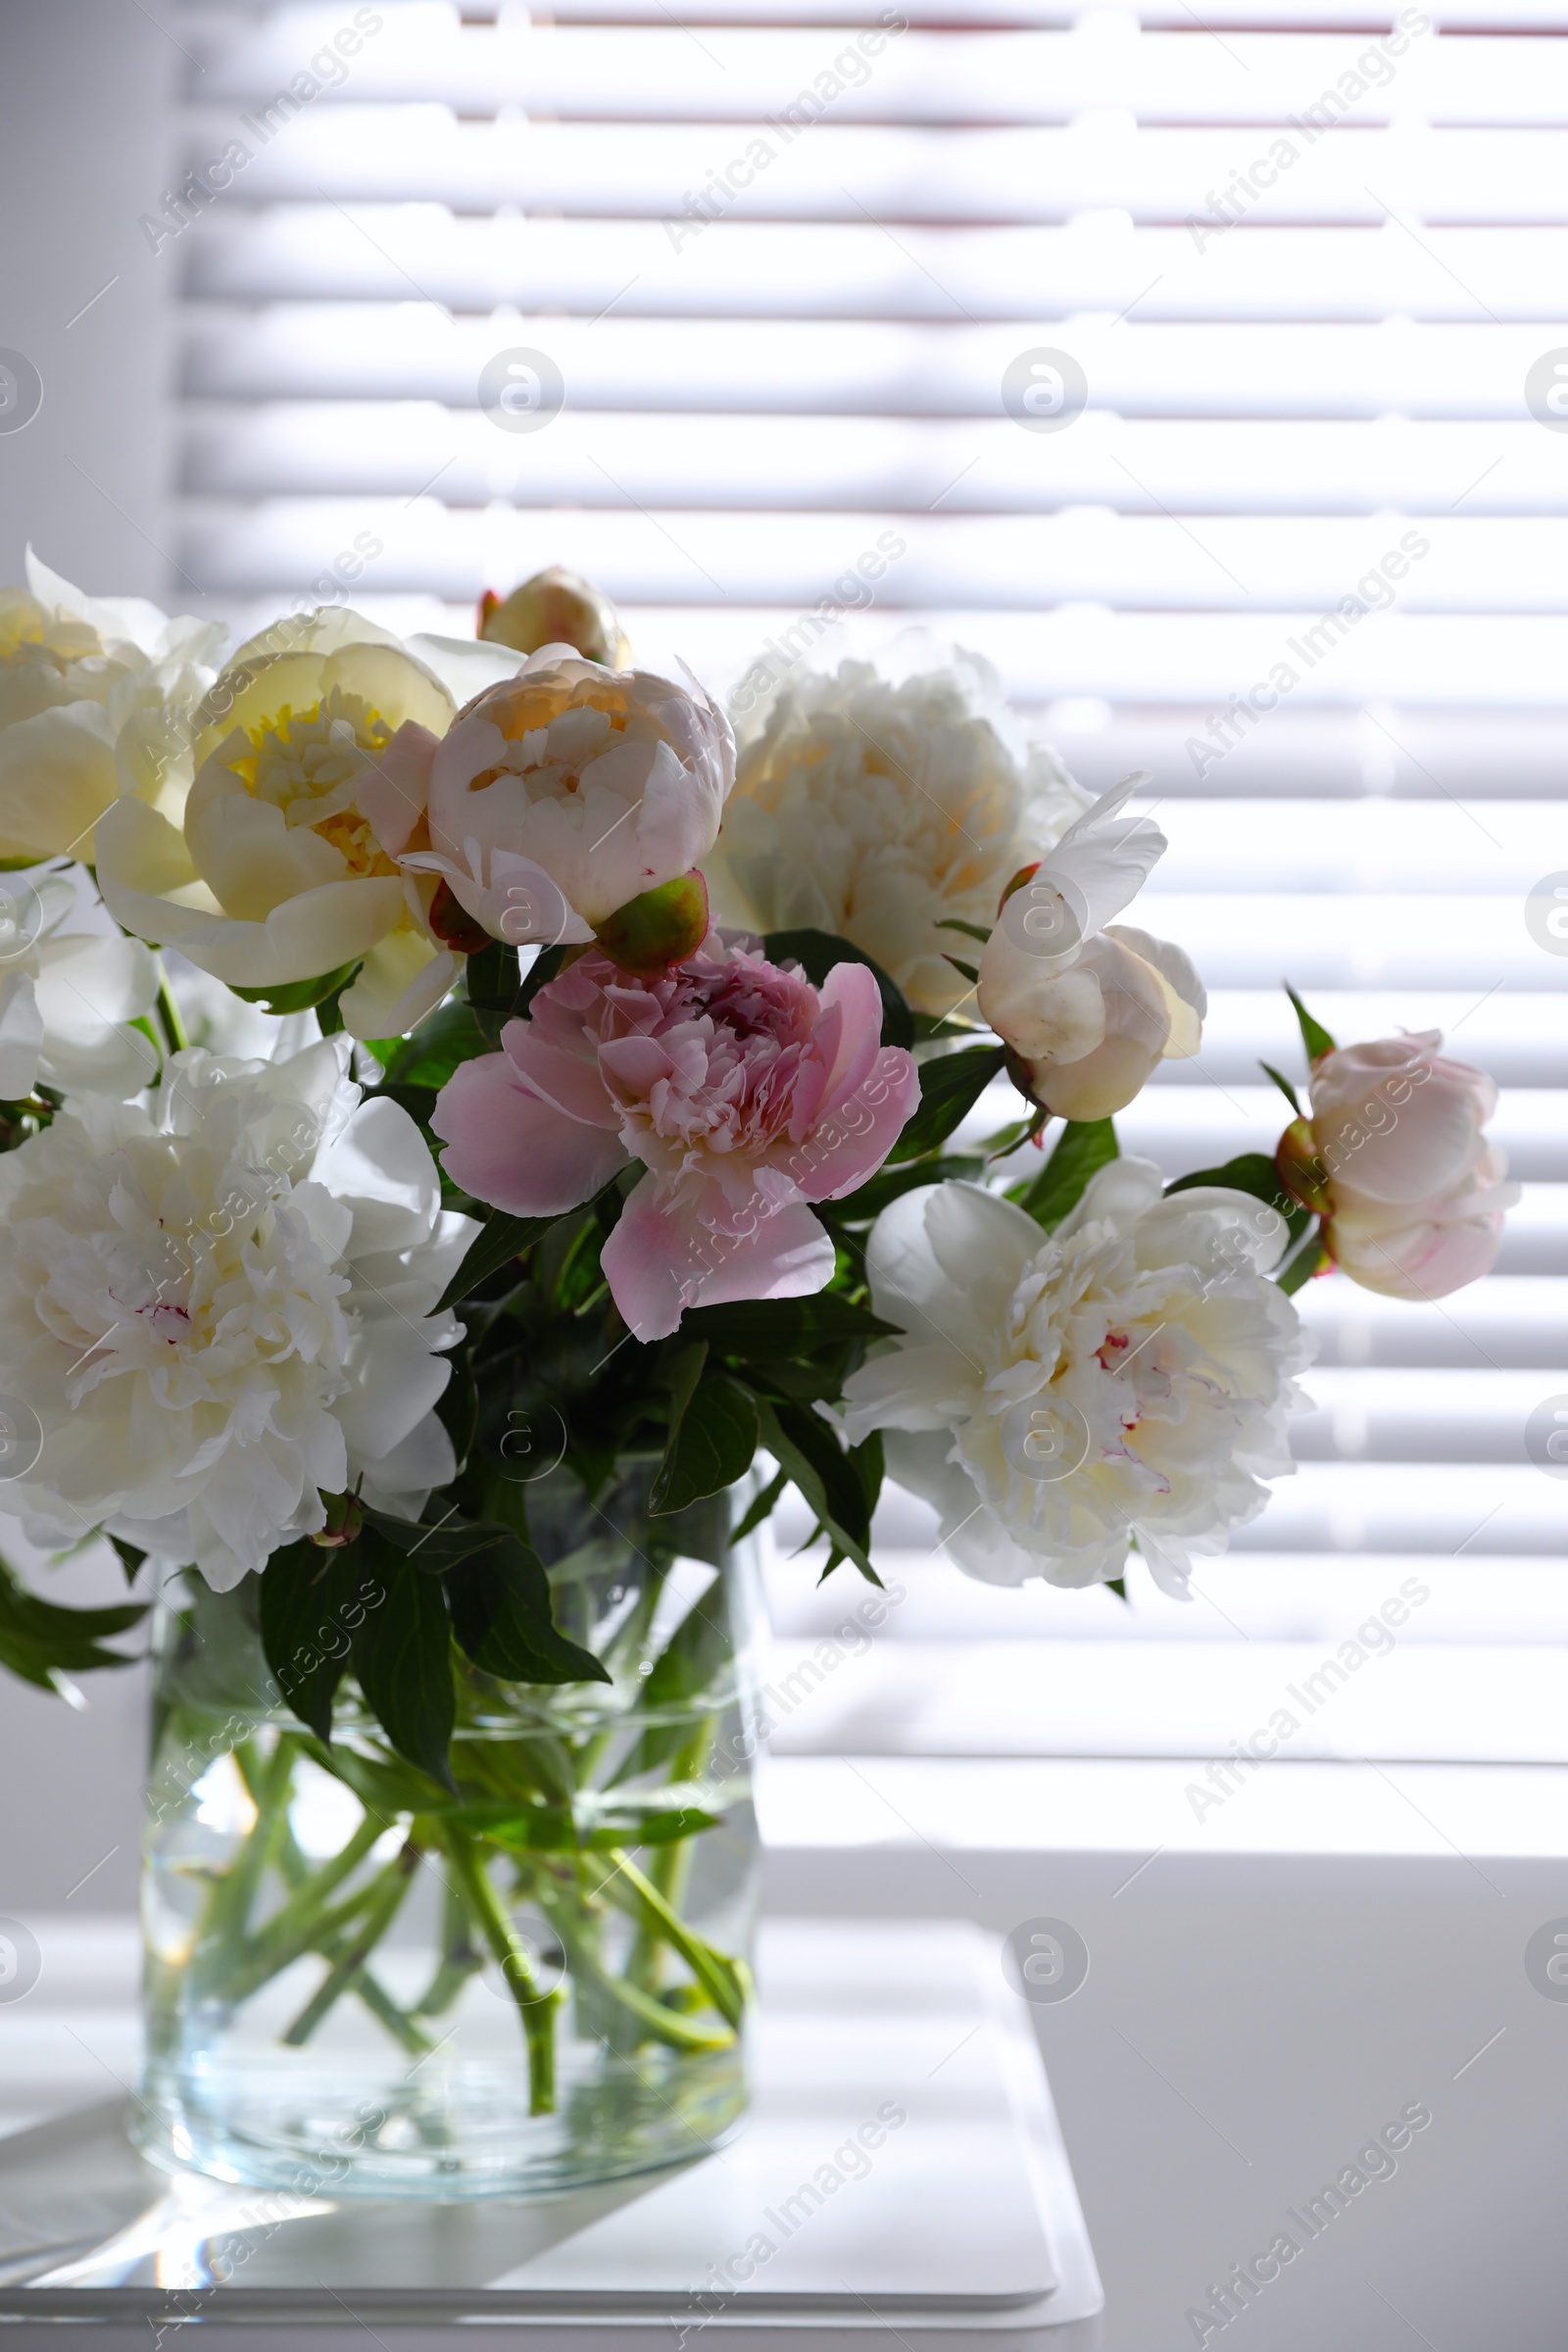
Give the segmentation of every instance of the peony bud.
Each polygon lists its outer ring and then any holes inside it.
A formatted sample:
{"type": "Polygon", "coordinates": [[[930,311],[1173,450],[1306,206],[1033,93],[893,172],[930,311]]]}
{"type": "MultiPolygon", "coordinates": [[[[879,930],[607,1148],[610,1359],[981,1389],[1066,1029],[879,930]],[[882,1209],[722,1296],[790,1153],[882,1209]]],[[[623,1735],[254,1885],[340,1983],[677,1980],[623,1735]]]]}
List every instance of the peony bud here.
{"type": "Polygon", "coordinates": [[[619,969],[647,979],[673,969],[697,952],[708,935],[710,920],[707,885],[701,872],[695,870],[636,897],[596,926],[596,938],[619,969]]]}
{"type": "Polygon", "coordinates": [[[1504,1212],[1519,1200],[1519,1187],[1505,1182],[1506,1158],[1481,1132],[1497,1103],[1494,1081],[1474,1066],[1440,1057],[1441,1032],[1433,1031],[1329,1051],[1312,1067],[1310,1119],[1295,1121],[1281,1140],[1275,1165],[1287,1190],[1325,1218],[1325,1241],[1339,1266],[1363,1288],[1403,1298],[1442,1298],[1491,1270],[1497,1256],[1504,1212]]]}
{"type": "Polygon", "coordinates": [[[527,656],[547,645],[567,645],[587,659],[612,669],[623,669],[630,662],[630,650],[613,604],[585,578],[562,567],[550,567],[530,577],[504,601],[487,589],[480,601],[477,634],[483,639],[506,645],[527,656]]]}

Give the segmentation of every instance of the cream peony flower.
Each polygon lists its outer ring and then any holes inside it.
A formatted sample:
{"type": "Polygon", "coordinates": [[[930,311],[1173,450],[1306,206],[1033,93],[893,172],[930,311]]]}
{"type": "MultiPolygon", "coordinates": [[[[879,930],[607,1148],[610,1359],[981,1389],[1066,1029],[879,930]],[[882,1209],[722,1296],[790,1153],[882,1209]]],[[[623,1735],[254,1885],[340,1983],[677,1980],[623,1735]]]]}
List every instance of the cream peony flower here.
{"type": "Polygon", "coordinates": [[[444,740],[419,739],[428,797],[428,850],[413,844],[402,859],[410,870],[439,877],[486,933],[514,944],[583,944],[627,904],[685,875],[709,857],[734,774],[734,748],[728,722],[695,684],[683,686],[642,670],[613,671],[584,660],[567,646],[554,645],[514,660],[514,674],[469,701],[444,740]]]}
{"type": "Polygon", "coordinates": [[[945,957],[971,955],[963,934],[938,927],[953,919],[990,929],[1004,885],[1023,863],[1041,858],[1089,802],[1050,749],[1017,747],[994,671],[975,656],[957,653],[949,666],[926,666],[896,682],[865,662],[845,661],[832,675],[815,672],[786,679],[743,720],[737,781],[708,874],[717,919],[764,932],[809,926],[846,939],[873,957],[924,1013],[944,1014],[968,994],[969,985],[945,957]]]}
{"type": "Polygon", "coordinates": [[[1121,1158],[1097,1173],[1076,1209],[1050,1238],[1015,1204],[973,1186],[951,1183],[908,1192],[877,1219],[867,1256],[876,1312],[905,1329],[845,1384],[851,1441],[885,1429],[889,1473],[940,1510],[943,1543],[968,1574],[1004,1585],[1034,1577],[1075,1587],[1119,1576],[1133,1541],[1162,1589],[1181,1593],[1195,1555],[1222,1550],[1228,1532],[1263,1509],[1266,1480],[1291,1470],[1283,1415],[1299,1400],[1292,1380],[1311,1350],[1291,1300],[1265,1276],[1286,1244],[1285,1222],[1261,1201],[1219,1188],[1195,1188],[1165,1200],[1152,1162],[1121,1158]]]}
{"type": "Polygon", "coordinates": [[[985,1020],[1026,1066],[1029,1091],[1053,1114],[1082,1122],[1111,1116],[1134,1099],[1162,1058],[1190,1057],[1200,1048],[1206,994],[1185,952],[1141,930],[1109,921],[1134,897],[1167,844],[1150,816],[1123,817],[1124,804],[1142,778],[1134,774],[1100,797],[1039,864],[1025,871],[1007,894],[979,964],[978,1005],[985,1020]]]}
{"type": "Polygon", "coordinates": [[[157,1080],[161,1057],[152,1041],[127,1024],[151,1011],[158,993],[158,966],[146,945],[115,934],[63,931],[60,927],[78,906],[77,892],[69,874],[53,873],[0,881],[0,1101],[15,1102],[27,1096],[38,1079],[68,1095],[98,1093],[122,1101],[157,1080]]]}
{"type": "Polygon", "coordinates": [[[279,622],[242,648],[193,714],[189,755],[123,792],[99,826],[99,878],[107,906],[123,926],[141,937],[175,946],[193,963],[235,988],[269,989],[316,979],[356,962],[362,967],[340,1002],[344,1020],[355,1037],[398,1035],[440,1002],[457,975],[457,956],[429,921],[436,886],[404,875],[398,855],[425,835],[422,780],[407,747],[443,733],[455,713],[455,699],[436,671],[384,630],[340,608],[279,622]]]}
{"type": "Polygon", "coordinates": [[[361,1099],[344,1077],[350,1047],[340,1035],[279,1063],[244,1062],[190,1050],[172,1057],[150,1110],[91,1098],[0,1160],[0,1388],[36,1433],[36,1458],[5,1490],[9,1506],[73,1539],[101,1522],[170,1561],[195,1563],[216,1589],[226,1589],[283,1543],[325,1524],[320,1493],[342,1493],[363,1477],[367,1499],[416,1518],[427,1492],[455,1474],[454,1454],[433,1409],[450,1374],[440,1352],[460,1337],[455,1317],[431,1312],[478,1227],[441,1209],[438,1174],[413,1120],[392,1102],[361,1099]]]}
{"type": "Polygon", "coordinates": [[[175,713],[191,710],[214,680],[227,633],[221,625],[167,616],[142,599],[90,600],[39,563],[28,549],[26,588],[0,588],[0,859],[24,863],[69,854],[92,862],[94,824],[117,796],[121,748],[135,762],[145,745],[159,741],[175,713]]]}

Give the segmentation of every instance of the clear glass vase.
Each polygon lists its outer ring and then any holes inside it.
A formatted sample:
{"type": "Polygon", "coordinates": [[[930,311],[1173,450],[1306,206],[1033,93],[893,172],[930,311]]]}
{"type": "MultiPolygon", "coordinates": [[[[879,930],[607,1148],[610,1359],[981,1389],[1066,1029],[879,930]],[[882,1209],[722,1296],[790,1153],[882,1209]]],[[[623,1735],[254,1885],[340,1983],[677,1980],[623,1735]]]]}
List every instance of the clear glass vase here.
{"type": "MultiPolygon", "coordinates": [[[[453,1649],[458,1718],[450,1755],[456,1797],[408,1775],[349,1680],[341,1688],[329,1749],[280,1704],[259,1643],[256,1579],[216,1596],[190,1572],[173,1579],[161,1604],[143,1879],[147,2060],[137,2137],[154,2158],[238,2181],[316,2194],[448,2200],[550,2191],[662,2166],[715,2144],[741,2118],[760,1854],[750,1782],[756,1720],[750,1666],[757,1587],[751,1544],[729,1545],[730,1495],[673,1519],[649,1518],[647,1468],[594,1502],[562,1471],[528,1489],[529,1538],[549,1570],[556,1623],[604,1661],[612,1682],[548,1687],[498,1683],[453,1649]]],[[[347,1642],[348,1629],[323,1622],[320,1640],[347,1642]]]]}

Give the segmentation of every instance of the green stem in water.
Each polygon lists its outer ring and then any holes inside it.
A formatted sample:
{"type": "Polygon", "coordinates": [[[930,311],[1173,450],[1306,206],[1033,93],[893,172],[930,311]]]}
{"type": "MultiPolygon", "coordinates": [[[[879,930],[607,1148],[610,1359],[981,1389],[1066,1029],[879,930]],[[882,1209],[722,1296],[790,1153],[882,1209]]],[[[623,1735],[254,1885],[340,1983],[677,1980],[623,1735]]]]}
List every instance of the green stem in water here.
{"type": "Polygon", "coordinates": [[[521,2017],[529,2066],[530,2113],[535,2115],[555,2112],[555,2014],[560,2002],[559,1992],[542,1993],[535,1982],[524,1946],[516,1936],[470,1838],[449,1817],[441,1821],[440,1830],[462,1890],[500,1965],[521,2017]]]}
{"type": "Polygon", "coordinates": [[[611,1868],[596,1889],[654,1931],[681,1956],[716,2010],[733,2027],[739,2026],[749,1994],[749,1980],[742,1964],[720,1955],[685,1926],[656,1887],[623,1849],[613,1849],[606,1856],[611,1868]]]}
{"type": "Polygon", "coordinates": [[[159,988],[155,1005],[159,1024],[168,1050],[172,1054],[188,1048],[189,1041],[160,959],[158,960],[159,988]]]}
{"type": "Polygon", "coordinates": [[[258,1817],[231,1869],[216,1884],[202,1940],[216,1951],[241,1938],[271,1851],[286,1826],[288,1800],[298,1740],[293,1734],[280,1733],[271,1756],[264,1766],[245,1769],[246,1784],[253,1789],[258,1817]]]}
{"type": "Polygon", "coordinates": [[[420,1857],[420,1850],[411,1836],[396,1858],[374,1882],[374,1895],[366,1916],[331,1965],[320,1986],[281,2038],[285,2046],[302,2046],[344,1992],[354,1985],[364,1964],[392,1924],[420,1857]]]}
{"type": "MultiPolygon", "coordinates": [[[[650,1860],[647,1879],[677,1916],[684,1904],[695,1855],[695,1838],[685,1838],[658,1848],[650,1860]]],[[[626,1965],[626,1974],[632,1983],[652,1992],[659,1990],[661,1953],[664,1944],[663,1934],[654,1921],[640,1920],[626,1965]]],[[[707,1765],[716,1717],[705,1716],[669,1763],[669,1779],[675,1783],[699,1782],[707,1765]]]]}
{"type": "Polygon", "coordinates": [[[592,1918],[584,1919],[581,1903],[576,1920],[568,1916],[573,1898],[547,1884],[541,1889],[541,1899],[565,1947],[579,1997],[591,1988],[601,2002],[608,2001],[630,2015],[642,2030],[633,2042],[653,2038],[687,2054],[732,2047],[735,2035],[728,2026],[714,2027],[694,2023],[628,1979],[615,1976],[604,1967],[595,1949],[592,1918]]]}

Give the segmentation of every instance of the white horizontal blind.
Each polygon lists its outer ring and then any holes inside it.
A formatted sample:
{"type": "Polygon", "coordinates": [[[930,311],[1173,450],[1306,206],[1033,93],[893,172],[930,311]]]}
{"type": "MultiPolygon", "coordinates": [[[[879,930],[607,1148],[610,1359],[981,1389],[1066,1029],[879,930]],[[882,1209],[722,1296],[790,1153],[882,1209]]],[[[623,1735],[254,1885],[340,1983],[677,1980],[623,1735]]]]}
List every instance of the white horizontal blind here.
{"type": "MultiPolygon", "coordinates": [[[[821,599],[850,604],[849,643],[871,646],[913,617],[983,651],[1087,784],[1147,765],[1172,845],[1141,917],[1193,951],[1213,992],[1203,1053],[1167,1071],[1119,1124],[1173,1172],[1272,1144],[1283,1112],[1256,1060],[1300,1064],[1278,981],[1288,973],[1342,1039],[1439,1024],[1504,1085],[1498,1133],[1527,1188],[1495,1276],[1438,1307],[1380,1301],[1332,1277],[1302,1301],[1322,1348],[1294,1479],[1193,1608],[1042,1592],[1001,1597],[930,1569],[919,1512],[890,1504],[884,1556],[906,1585],[868,1671],[789,1704],[780,1743],[1207,1754],[1268,1719],[1272,1698],[1411,1577],[1427,1588],[1397,1641],[1287,1752],[1568,1756],[1568,1712],[1557,1705],[1568,1492],[1527,1458],[1526,1420],[1568,1381],[1568,960],[1525,916],[1531,889],[1568,865],[1565,638],[1568,315],[1568,0],[1468,0],[1393,20],[1362,0],[1174,0],[1134,8],[982,0],[569,0],[559,9],[343,5],[184,9],[186,166],[245,150],[172,245],[183,284],[181,564],[245,618],[322,577],[393,623],[466,627],[476,593],[564,560],[605,583],[646,657],[679,653],[720,687],[821,599]],[[484,369],[516,350],[541,356],[547,424],[505,430],[483,405],[484,369]],[[871,590],[855,565],[889,531],[904,549],[871,590]],[[1057,382],[1082,383],[1081,414],[1051,414],[1057,382]]],[[[827,1642],[855,1594],[806,1600],[798,1572],[778,1582],[789,1639],[827,1642]]]]}

